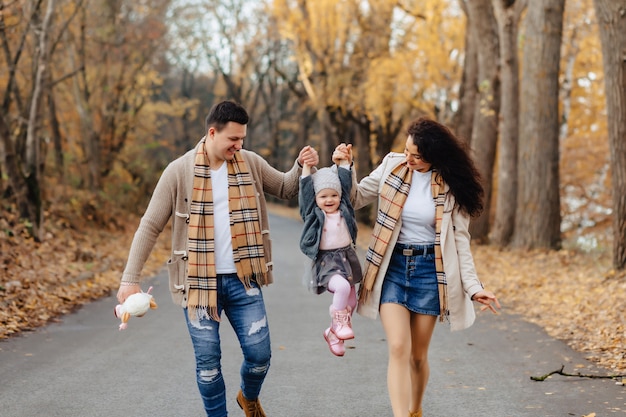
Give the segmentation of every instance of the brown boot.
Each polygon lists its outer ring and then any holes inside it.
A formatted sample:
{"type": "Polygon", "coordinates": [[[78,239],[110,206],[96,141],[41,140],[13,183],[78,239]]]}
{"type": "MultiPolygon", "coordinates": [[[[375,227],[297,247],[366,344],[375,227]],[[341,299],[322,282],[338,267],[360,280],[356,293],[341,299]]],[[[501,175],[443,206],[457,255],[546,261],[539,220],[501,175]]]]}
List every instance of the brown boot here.
{"type": "Polygon", "coordinates": [[[422,417],[422,410],[421,407],[418,411],[414,412],[409,412],[409,417],[422,417]]]}
{"type": "Polygon", "coordinates": [[[259,401],[258,398],[254,400],[247,400],[243,395],[243,393],[240,389],[237,396],[237,402],[244,412],[246,417],[267,417],[263,410],[259,401]]]}

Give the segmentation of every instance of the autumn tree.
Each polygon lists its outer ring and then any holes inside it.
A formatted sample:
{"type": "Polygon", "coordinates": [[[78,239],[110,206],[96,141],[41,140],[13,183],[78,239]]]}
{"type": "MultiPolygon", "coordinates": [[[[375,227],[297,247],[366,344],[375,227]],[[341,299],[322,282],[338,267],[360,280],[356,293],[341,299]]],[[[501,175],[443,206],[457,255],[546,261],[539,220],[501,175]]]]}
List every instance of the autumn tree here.
{"type": "Polygon", "coordinates": [[[610,143],[613,201],[613,233],[614,237],[613,252],[613,263],[616,268],[623,270],[626,266],[626,0],[594,0],[602,44],[606,92],[607,113],[609,130],[608,134],[610,143]]]}
{"type": "Polygon", "coordinates": [[[491,0],[467,0],[469,24],[474,26],[470,31],[471,35],[476,37],[478,70],[477,85],[478,94],[472,126],[471,145],[477,166],[482,176],[482,183],[485,193],[483,214],[471,221],[470,228],[471,236],[478,240],[486,240],[489,230],[490,212],[493,177],[493,172],[498,134],[498,123],[500,108],[500,58],[498,28],[491,0]]]}
{"type": "Polygon", "coordinates": [[[157,75],[150,67],[151,60],[162,45],[166,30],[163,21],[170,0],[151,0],[145,4],[120,1],[91,0],[81,9],[79,25],[72,27],[72,40],[66,52],[66,59],[73,67],[80,68],[80,73],[71,80],[71,93],[78,112],[78,137],[82,138],[83,167],[86,171],[84,186],[97,189],[102,188],[102,179],[110,173],[127,140],[134,130],[139,119],[140,112],[153,93],[155,87],[160,81],[157,75]]]}
{"type": "Polygon", "coordinates": [[[515,228],[512,244],[520,247],[535,248],[558,248],[561,242],[560,227],[559,162],[559,109],[558,105],[560,54],[565,0],[530,0],[525,21],[525,41],[523,52],[522,90],[520,108],[520,124],[518,166],[518,192],[515,228]]]}
{"type": "Polygon", "coordinates": [[[38,240],[42,239],[43,208],[41,191],[43,187],[41,143],[40,138],[42,102],[45,96],[47,74],[50,64],[50,32],[53,25],[53,16],[56,5],[55,0],[50,0],[44,5],[43,1],[32,2],[31,7],[22,8],[13,4],[5,11],[5,3],[0,1],[0,39],[8,73],[4,74],[6,78],[0,124],[0,138],[3,161],[8,177],[10,193],[14,196],[22,218],[30,223],[32,235],[38,240]],[[21,70],[28,71],[29,67],[31,72],[24,79],[21,70]]]}
{"type": "MultiPolygon", "coordinates": [[[[7,7],[4,2],[0,2],[0,38],[2,46],[3,69],[0,73],[0,78],[2,82],[2,98],[0,116],[0,155],[2,159],[0,166],[7,181],[2,191],[4,195],[13,197],[18,209],[21,218],[34,220],[37,216],[30,203],[25,175],[22,171],[23,156],[19,154],[16,144],[15,132],[25,132],[25,128],[21,123],[26,112],[17,79],[20,73],[17,68],[24,53],[25,43],[29,36],[28,27],[30,23],[26,24],[26,29],[22,28],[23,24],[21,16],[17,9],[7,7]]],[[[39,12],[41,4],[38,4],[36,9],[31,12],[31,16],[39,12]]]]}
{"type": "Polygon", "coordinates": [[[459,4],[467,20],[464,41],[462,75],[459,88],[459,93],[458,106],[451,119],[450,124],[459,138],[468,143],[471,139],[471,133],[473,128],[474,112],[477,103],[478,57],[477,51],[478,45],[478,36],[471,32],[476,30],[476,26],[469,22],[469,17],[467,4],[467,0],[459,0],[459,4]]]}
{"type": "Polygon", "coordinates": [[[385,1],[292,1],[278,0],[273,2],[273,10],[283,35],[292,45],[294,58],[298,65],[301,80],[313,105],[317,111],[322,129],[321,159],[329,162],[330,150],[337,142],[346,141],[355,143],[358,177],[368,173],[372,165],[378,163],[384,154],[393,148],[405,125],[412,116],[428,114],[444,119],[452,115],[451,104],[456,98],[454,90],[460,67],[460,52],[464,27],[462,17],[451,9],[449,2],[431,1],[416,3],[396,3],[385,1]]]}
{"type": "Polygon", "coordinates": [[[84,185],[95,191],[100,187],[101,179],[112,171],[127,140],[141,130],[140,109],[151,99],[159,80],[156,73],[150,69],[164,33],[163,19],[169,0],[156,0],[132,5],[122,1],[97,3],[101,0],[39,0],[30,2],[0,2],[0,43],[2,50],[0,72],[0,94],[2,98],[0,116],[0,166],[7,179],[3,194],[14,197],[21,216],[31,224],[35,236],[41,231],[43,208],[51,202],[45,198],[58,195],[53,190],[57,178],[62,179],[65,168],[77,174],[69,180],[84,179],[84,185]],[[50,149],[54,152],[55,171],[46,170],[50,149]],[[77,173],[77,167],[84,167],[85,171],[77,173]],[[42,190],[50,191],[47,196],[42,190]]]}
{"type": "Polygon", "coordinates": [[[575,77],[574,73],[581,46],[581,37],[585,37],[584,28],[588,23],[590,19],[589,13],[592,12],[592,7],[585,7],[585,0],[574,0],[566,3],[562,51],[562,71],[560,94],[561,109],[559,137],[561,141],[566,140],[571,131],[569,125],[571,112],[573,107],[573,96],[575,77]]]}
{"type": "Polygon", "coordinates": [[[568,0],[566,3],[561,57],[560,98],[560,152],[561,232],[564,243],[575,242],[577,247],[586,250],[597,250],[611,245],[612,236],[608,229],[606,233],[599,232],[612,224],[611,210],[612,204],[611,188],[610,155],[606,117],[602,117],[606,112],[605,89],[602,58],[602,49],[595,12],[592,0],[568,0]]]}
{"type": "MultiPolygon", "coordinates": [[[[297,2],[277,1],[272,5],[282,36],[289,40],[292,46],[294,59],[298,66],[299,78],[316,113],[321,132],[321,138],[317,142],[322,165],[327,165],[330,160],[331,149],[340,142],[353,143],[357,148],[358,167],[370,168],[369,133],[371,129],[371,119],[365,115],[365,98],[363,92],[367,77],[367,63],[363,54],[359,21],[366,18],[360,12],[357,2],[352,1],[336,2],[327,1],[313,2],[304,0],[297,2]],[[361,128],[353,132],[354,121],[360,122],[361,128]]],[[[389,34],[382,31],[380,42],[374,45],[370,58],[375,59],[380,55],[377,46],[389,39],[389,34]]]]}
{"type": "Polygon", "coordinates": [[[497,172],[497,186],[495,216],[490,235],[490,242],[500,246],[505,246],[510,242],[514,229],[517,187],[517,165],[519,122],[519,67],[518,28],[522,13],[526,6],[526,0],[492,0],[498,28],[500,52],[501,105],[500,111],[497,172]]]}
{"type": "Polygon", "coordinates": [[[177,3],[174,9],[174,26],[182,45],[175,45],[175,49],[201,63],[203,73],[214,80],[211,100],[205,103],[207,111],[215,100],[228,99],[234,100],[244,105],[250,114],[246,147],[253,149],[268,159],[275,166],[285,168],[292,163],[309,132],[310,124],[307,120],[307,109],[303,105],[304,91],[293,86],[297,83],[297,69],[290,57],[290,52],[280,37],[271,13],[267,12],[265,2],[253,2],[245,0],[230,0],[226,1],[205,1],[177,3]],[[299,113],[303,123],[292,123],[299,113]]]}
{"type": "Polygon", "coordinates": [[[41,194],[42,172],[41,147],[38,121],[41,117],[41,102],[45,96],[44,92],[49,64],[49,30],[55,7],[55,0],[48,0],[44,17],[36,29],[38,36],[38,42],[34,64],[36,71],[30,105],[26,141],[26,155],[25,160],[27,184],[31,195],[31,202],[34,203],[35,218],[33,235],[40,241],[43,235],[43,207],[41,194]]]}

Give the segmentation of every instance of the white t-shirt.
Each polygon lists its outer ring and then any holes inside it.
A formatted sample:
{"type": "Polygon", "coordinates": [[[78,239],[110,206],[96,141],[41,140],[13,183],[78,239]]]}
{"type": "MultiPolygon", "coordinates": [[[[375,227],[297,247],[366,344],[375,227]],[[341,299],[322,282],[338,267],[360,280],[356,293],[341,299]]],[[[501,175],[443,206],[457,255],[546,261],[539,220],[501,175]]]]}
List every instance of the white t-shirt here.
{"type": "Polygon", "coordinates": [[[225,162],[216,170],[211,170],[211,177],[214,211],[214,231],[215,253],[216,273],[221,274],[237,273],[233,257],[232,240],[230,224],[228,188],[228,178],[227,163],[225,162]]]}
{"type": "Polygon", "coordinates": [[[432,196],[431,180],[432,171],[425,172],[413,171],[411,187],[401,215],[402,225],[397,243],[422,245],[429,244],[433,244],[435,240],[435,203],[432,196]]]}

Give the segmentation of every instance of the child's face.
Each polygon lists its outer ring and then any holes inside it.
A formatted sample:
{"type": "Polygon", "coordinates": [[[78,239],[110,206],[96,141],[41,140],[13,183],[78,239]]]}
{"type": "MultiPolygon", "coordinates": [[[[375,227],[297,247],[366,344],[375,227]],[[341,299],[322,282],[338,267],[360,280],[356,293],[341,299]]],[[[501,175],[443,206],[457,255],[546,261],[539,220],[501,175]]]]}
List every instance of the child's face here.
{"type": "Polygon", "coordinates": [[[316,200],[317,206],[321,209],[326,213],[332,213],[336,212],[339,208],[340,202],[340,197],[338,192],[332,189],[321,189],[316,195],[316,200]]]}

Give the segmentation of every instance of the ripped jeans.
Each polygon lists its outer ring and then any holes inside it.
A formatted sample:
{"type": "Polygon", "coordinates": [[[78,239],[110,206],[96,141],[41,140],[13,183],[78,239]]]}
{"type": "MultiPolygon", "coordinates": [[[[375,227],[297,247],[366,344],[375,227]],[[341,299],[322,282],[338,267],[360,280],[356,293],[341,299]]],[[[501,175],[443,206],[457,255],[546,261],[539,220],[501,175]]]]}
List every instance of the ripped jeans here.
{"type": "MultiPolygon", "coordinates": [[[[240,370],[241,380],[241,388],[245,397],[251,400],[258,398],[264,380],[270,365],[271,350],[269,330],[264,302],[261,290],[255,281],[251,283],[252,288],[247,291],[236,274],[217,274],[218,314],[224,312],[236,333],[243,353],[243,362],[240,370]]],[[[208,417],[227,417],[225,384],[221,370],[221,353],[219,329],[220,323],[204,317],[197,323],[191,323],[187,309],[184,309],[185,316],[195,353],[197,383],[204,405],[208,417]]]]}

